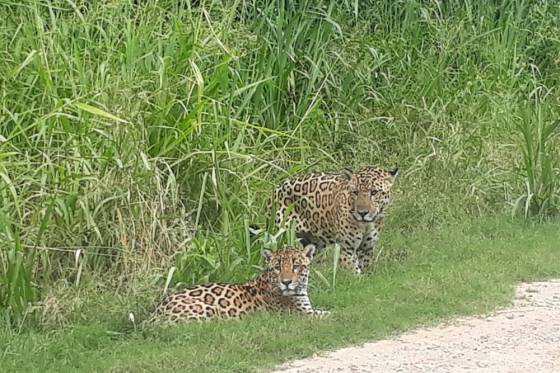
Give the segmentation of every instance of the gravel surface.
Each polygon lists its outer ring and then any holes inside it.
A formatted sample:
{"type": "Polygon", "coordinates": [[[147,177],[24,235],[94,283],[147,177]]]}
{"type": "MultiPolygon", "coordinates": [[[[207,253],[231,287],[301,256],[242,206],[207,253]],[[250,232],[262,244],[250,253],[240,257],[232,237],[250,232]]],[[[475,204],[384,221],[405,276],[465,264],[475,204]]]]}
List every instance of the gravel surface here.
{"type": "Polygon", "coordinates": [[[560,373],[560,280],[522,284],[517,289],[513,306],[501,309],[491,315],[456,319],[443,325],[429,328],[421,328],[390,339],[325,353],[312,358],[288,363],[277,368],[276,372],[288,373],[343,372],[428,372],[432,373],[449,372],[474,372],[503,373],[537,372],[560,373]]]}

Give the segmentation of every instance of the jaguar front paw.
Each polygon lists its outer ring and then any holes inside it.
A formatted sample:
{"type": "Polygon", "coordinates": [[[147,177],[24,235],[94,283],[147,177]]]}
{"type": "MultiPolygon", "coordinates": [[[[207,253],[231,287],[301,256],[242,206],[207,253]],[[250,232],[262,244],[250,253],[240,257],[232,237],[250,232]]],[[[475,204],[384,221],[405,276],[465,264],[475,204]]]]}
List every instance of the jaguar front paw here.
{"type": "Polygon", "coordinates": [[[330,311],[326,310],[314,310],[313,315],[317,317],[326,317],[330,315],[331,313],[330,311]]]}

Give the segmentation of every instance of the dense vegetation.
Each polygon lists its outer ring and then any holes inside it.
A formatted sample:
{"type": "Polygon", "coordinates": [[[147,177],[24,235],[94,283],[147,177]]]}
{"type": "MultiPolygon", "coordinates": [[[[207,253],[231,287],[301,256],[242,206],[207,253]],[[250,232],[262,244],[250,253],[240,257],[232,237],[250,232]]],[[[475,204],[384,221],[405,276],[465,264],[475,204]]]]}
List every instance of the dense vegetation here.
{"type": "Polygon", "coordinates": [[[0,320],[11,327],[65,323],[77,301],[94,293],[79,294],[81,285],[97,294],[137,294],[140,289],[150,289],[152,298],[165,287],[180,282],[247,278],[259,263],[260,243],[250,244],[247,228],[249,222],[266,222],[265,203],[273,185],[290,174],[312,170],[333,170],[348,165],[376,164],[401,169],[388,228],[404,235],[459,219],[501,213],[542,219],[556,214],[560,206],[560,161],[557,119],[560,111],[560,4],[543,1],[428,1],[414,0],[352,1],[164,0],[128,1],[0,0],[0,62],[0,320]]]}

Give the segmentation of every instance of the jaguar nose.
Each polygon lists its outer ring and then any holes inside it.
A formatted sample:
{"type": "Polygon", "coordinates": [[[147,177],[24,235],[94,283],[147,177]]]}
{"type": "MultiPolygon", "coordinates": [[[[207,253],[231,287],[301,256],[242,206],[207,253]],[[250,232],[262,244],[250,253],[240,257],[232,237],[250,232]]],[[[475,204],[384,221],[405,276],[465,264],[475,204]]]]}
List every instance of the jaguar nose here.
{"type": "Polygon", "coordinates": [[[284,280],[281,280],[281,283],[286,286],[289,286],[291,284],[291,280],[287,279],[289,280],[282,279],[284,280]]]}
{"type": "Polygon", "coordinates": [[[357,213],[363,218],[367,215],[369,211],[367,210],[358,210],[357,213]]]}

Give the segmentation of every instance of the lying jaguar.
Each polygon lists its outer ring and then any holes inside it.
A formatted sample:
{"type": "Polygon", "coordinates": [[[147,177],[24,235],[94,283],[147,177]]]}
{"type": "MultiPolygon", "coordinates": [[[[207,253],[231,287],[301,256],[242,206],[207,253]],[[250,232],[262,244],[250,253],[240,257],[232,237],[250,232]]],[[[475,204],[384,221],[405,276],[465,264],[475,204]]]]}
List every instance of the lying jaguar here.
{"type": "Polygon", "coordinates": [[[275,225],[282,227],[291,222],[295,227],[297,236],[304,245],[312,243],[320,249],[329,244],[339,243],[341,249],[340,264],[358,273],[364,272],[369,266],[373,256],[374,248],[382,228],[385,210],[390,201],[393,184],[398,173],[397,169],[389,171],[373,166],[366,166],[354,172],[346,169],[337,174],[310,174],[283,181],[276,189],[274,202],[276,208],[275,225]]]}
{"type": "Polygon", "coordinates": [[[266,269],[252,280],[243,284],[235,284],[213,283],[193,286],[166,296],[156,308],[148,323],[172,323],[188,320],[205,320],[213,318],[235,318],[259,310],[282,310],[293,311],[305,314],[321,316],[329,315],[329,311],[315,310],[312,306],[307,292],[308,288],[309,265],[316,249],[314,245],[308,245],[302,250],[291,247],[286,247],[274,252],[263,249],[262,253],[266,262],[266,269]]]}

